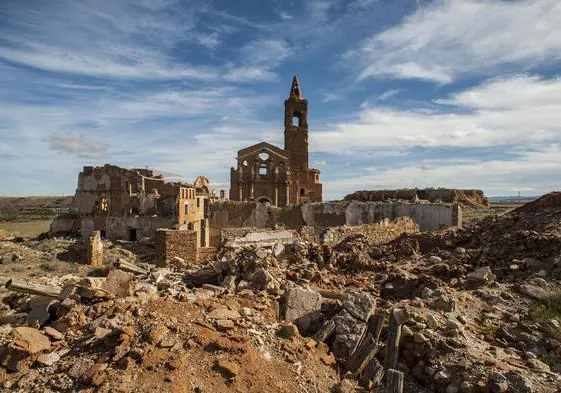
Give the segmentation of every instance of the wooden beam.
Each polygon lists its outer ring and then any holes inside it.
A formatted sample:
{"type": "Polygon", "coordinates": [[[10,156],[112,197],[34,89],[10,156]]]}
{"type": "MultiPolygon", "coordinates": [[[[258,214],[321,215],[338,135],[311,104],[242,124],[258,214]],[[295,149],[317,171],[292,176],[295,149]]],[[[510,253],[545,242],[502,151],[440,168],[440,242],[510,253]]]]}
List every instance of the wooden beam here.
{"type": "Polygon", "coordinates": [[[399,344],[401,333],[401,327],[406,320],[406,317],[403,309],[393,309],[390,314],[386,351],[386,358],[385,369],[396,369],[397,365],[399,350],[399,344]]]}
{"type": "Polygon", "coordinates": [[[404,381],[404,375],[402,372],[392,369],[388,369],[386,372],[386,388],[388,393],[403,393],[404,381]]]}
{"type": "Polygon", "coordinates": [[[384,375],[384,369],[383,367],[376,358],[372,358],[368,363],[359,381],[360,385],[365,388],[369,391],[379,383],[382,379],[384,375]]]}
{"type": "Polygon", "coordinates": [[[385,313],[378,311],[368,319],[368,331],[372,336],[375,342],[378,342],[379,340],[383,324],[385,317],[385,313]]]}
{"type": "Polygon", "coordinates": [[[334,321],[331,319],[332,320],[325,321],[320,329],[314,336],[314,340],[319,343],[321,342],[325,342],[335,331],[336,326],[334,321]]]}
{"type": "Polygon", "coordinates": [[[355,377],[361,373],[364,369],[368,363],[375,355],[378,349],[377,344],[370,333],[368,333],[362,343],[355,351],[348,360],[346,366],[347,370],[351,372],[355,377]]]}
{"type": "Polygon", "coordinates": [[[113,266],[122,270],[128,272],[135,274],[147,274],[150,272],[149,271],[129,262],[121,261],[117,261],[113,263],[113,266]]]}
{"type": "Polygon", "coordinates": [[[29,283],[13,279],[9,279],[5,284],[6,288],[12,291],[36,295],[47,296],[57,298],[62,290],[62,288],[55,286],[47,286],[33,283],[29,283]]]}

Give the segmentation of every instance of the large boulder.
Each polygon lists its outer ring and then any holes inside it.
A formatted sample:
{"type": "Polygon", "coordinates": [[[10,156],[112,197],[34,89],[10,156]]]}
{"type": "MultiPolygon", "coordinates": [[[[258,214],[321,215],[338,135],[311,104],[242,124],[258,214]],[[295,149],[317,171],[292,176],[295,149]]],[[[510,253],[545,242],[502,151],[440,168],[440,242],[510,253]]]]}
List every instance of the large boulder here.
{"type": "Polygon", "coordinates": [[[353,317],[362,321],[366,323],[375,309],[376,304],[376,300],[372,296],[367,293],[362,292],[354,290],[347,290],[341,295],[340,300],[342,303],[344,309],[350,313],[353,317]]]}
{"type": "Polygon", "coordinates": [[[468,274],[467,277],[470,282],[481,285],[489,283],[495,280],[496,276],[492,272],[490,266],[485,266],[479,268],[473,272],[468,274]]]}
{"type": "Polygon", "coordinates": [[[333,344],[333,353],[338,360],[343,361],[347,359],[356,347],[363,333],[367,326],[365,322],[358,320],[350,313],[344,309],[332,319],[335,323],[335,341],[333,344]]]}
{"type": "Polygon", "coordinates": [[[70,213],[66,213],[58,216],[54,218],[50,225],[49,234],[52,235],[63,235],[78,234],[80,227],[80,221],[78,216],[70,213]]]}
{"type": "Polygon", "coordinates": [[[300,333],[304,335],[311,333],[321,325],[322,316],[321,312],[322,296],[318,293],[309,288],[306,288],[294,285],[290,285],[285,292],[282,301],[284,314],[281,315],[285,321],[292,322],[297,326],[300,333]]]}
{"type": "Polygon", "coordinates": [[[122,298],[133,295],[134,291],[134,279],[133,275],[124,271],[117,269],[115,269],[110,272],[108,276],[105,280],[101,285],[101,289],[105,290],[113,294],[117,297],[122,298]]]}
{"type": "Polygon", "coordinates": [[[28,327],[16,327],[11,332],[11,337],[12,341],[0,351],[0,364],[10,371],[23,371],[27,370],[40,352],[51,348],[51,343],[48,337],[42,334],[36,329],[28,327]]]}

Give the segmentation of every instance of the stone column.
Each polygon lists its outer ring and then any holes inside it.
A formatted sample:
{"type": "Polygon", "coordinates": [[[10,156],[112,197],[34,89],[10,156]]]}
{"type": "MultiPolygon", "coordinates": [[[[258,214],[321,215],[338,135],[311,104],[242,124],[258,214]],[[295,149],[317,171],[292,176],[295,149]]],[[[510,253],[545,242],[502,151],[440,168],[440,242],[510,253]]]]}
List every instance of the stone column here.
{"type": "Polygon", "coordinates": [[[239,201],[243,201],[243,182],[240,181],[238,184],[238,189],[239,201]]]}
{"type": "Polygon", "coordinates": [[[97,231],[93,231],[88,240],[87,247],[87,254],[88,264],[93,267],[103,267],[103,244],[101,240],[101,235],[100,231],[95,230],[97,231]]]}
{"type": "Polygon", "coordinates": [[[275,183],[275,197],[274,202],[275,206],[278,206],[278,183],[275,183]]]}
{"type": "Polygon", "coordinates": [[[254,199],[254,183],[252,180],[250,188],[250,199],[254,199]]]}
{"type": "Polygon", "coordinates": [[[286,188],[286,206],[289,206],[290,202],[290,183],[287,183],[286,188]]]}

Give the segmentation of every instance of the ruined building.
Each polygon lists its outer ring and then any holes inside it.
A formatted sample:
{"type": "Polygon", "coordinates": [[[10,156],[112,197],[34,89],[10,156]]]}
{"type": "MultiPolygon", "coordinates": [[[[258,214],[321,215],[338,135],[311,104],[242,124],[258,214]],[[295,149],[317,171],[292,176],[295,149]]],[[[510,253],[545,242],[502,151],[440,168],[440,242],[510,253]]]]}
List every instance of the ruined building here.
{"type": "Polygon", "coordinates": [[[209,228],[208,221],[210,201],[215,198],[214,191],[210,188],[208,179],[199,176],[193,184],[181,182],[169,182],[161,176],[148,169],[126,169],[111,165],[100,167],[85,166],[79,176],[77,189],[71,205],[71,209],[82,237],[87,237],[95,230],[100,231],[102,237],[113,239],[121,239],[136,240],[142,237],[153,237],[157,229],[174,227],[196,232],[196,243],[198,247],[209,247],[209,228]]]}
{"type": "Polygon", "coordinates": [[[284,133],[284,150],[266,142],[262,142],[237,151],[237,169],[231,168],[230,184],[230,200],[235,201],[242,201],[253,200],[270,203],[276,206],[286,206],[308,202],[322,202],[322,186],[319,180],[320,170],[308,168],[308,101],[303,97],[297,77],[294,75],[289,97],[285,100],[284,133]]]}

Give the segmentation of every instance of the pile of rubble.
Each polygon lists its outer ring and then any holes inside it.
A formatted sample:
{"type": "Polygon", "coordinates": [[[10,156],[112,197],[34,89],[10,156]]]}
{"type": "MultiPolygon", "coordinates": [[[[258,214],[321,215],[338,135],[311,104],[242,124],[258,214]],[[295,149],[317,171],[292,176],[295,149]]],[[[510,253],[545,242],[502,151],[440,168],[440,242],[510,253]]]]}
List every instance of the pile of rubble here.
{"type": "Polygon", "coordinates": [[[175,257],[163,269],[149,263],[152,250],[145,244],[142,258],[116,244],[105,247],[103,267],[92,269],[86,277],[75,275],[36,277],[33,283],[15,279],[6,282],[0,313],[0,381],[6,389],[25,391],[63,391],[67,390],[112,391],[260,392],[329,391],[335,392],[552,393],[561,390],[561,287],[556,280],[559,275],[561,212],[556,195],[552,195],[500,218],[485,220],[476,226],[452,232],[409,234],[387,244],[371,244],[366,237],[355,234],[332,246],[300,237],[291,244],[224,244],[213,262],[201,266],[175,257]]]}
{"type": "Polygon", "coordinates": [[[0,337],[0,381],[6,389],[49,392],[77,389],[94,389],[98,391],[152,391],[156,386],[159,391],[215,391],[216,376],[223,376],[223,391],[297,391],[319,386],[326,390],[337,382],[335,370],[309,357],[328,355],[305,345],[305,340],[298,335],[282,346],[285,339],[277,336],[280,326],[275,317],[273,302],[263,293],[241,290],[240,296],[231,296],[208,283],[201,288],[190,288],[184,273],[175,273],[169,269],[146,270],[138,266],[132,268],[125,262],[118,267],[110,270],[106,277],[84,277],[66,276],[45,285],[12,280],[5,284],[12,293],[3,298],[0,337]],[[255,375],[262,371],[285,376],[286,380],[262,390],[255,375]],[[196,371],[202,375],[191,375],[196,371]]]}

